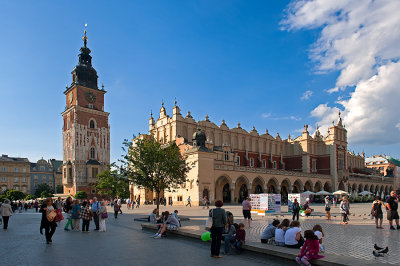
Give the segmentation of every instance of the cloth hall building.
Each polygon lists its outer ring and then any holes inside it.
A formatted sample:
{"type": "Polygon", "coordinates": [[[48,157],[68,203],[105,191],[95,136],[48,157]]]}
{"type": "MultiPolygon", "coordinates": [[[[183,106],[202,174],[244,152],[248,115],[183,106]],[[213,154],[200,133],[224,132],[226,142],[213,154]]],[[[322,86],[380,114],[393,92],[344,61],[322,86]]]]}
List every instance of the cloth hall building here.
{"type": "MultiPolygon", "coordinates": [[[[189,162],[195,162],[188,175],[188,182],[174,193],[165,191],[163,196],[168,200],[172,199],[174,205],[183,204],[189,196],[194,204],[201,204],[202,198],[206,195],[211,202],[220,199],[227,203],[239,203],[249,194],[256,193],[280,193],[284,201],[289,193],[299,193],[305,191],[317,192],[323,190],[331,192],[339,189],[349,191],[368,191],[388,194],[394,187],[395,178],[389,178],[376,175],[364,167],[365,161],[365,154],[357,155],[347,150],[347,131],[339,114],[337,122],[331,125],[326,136],[322,136],[318,129],[311,135],[306,124],[300,137],[283,139],[278,134],[274,137],[269,134],[267,129],[264,133],[259,133],[254,127],[249,133],[238,124],[235,128],[229,128],[223,120],[219,126],[209,120],[207,115],[204,120],[195,122],[189,111],[185,117],[181,115],[180,109],[175,103],[172,116],[167,115],[166,109],[162,105],[157,121],[151,116],[149,120],[149,131],[161,144],[175,141],[189,162]],[[205,144],[197,139],[205,138],[205,144]]],[[[150,191],[134,189],[133,193],[135,197],[140,196],[141,200],[153,201],[154,194],[150,191]]]]}

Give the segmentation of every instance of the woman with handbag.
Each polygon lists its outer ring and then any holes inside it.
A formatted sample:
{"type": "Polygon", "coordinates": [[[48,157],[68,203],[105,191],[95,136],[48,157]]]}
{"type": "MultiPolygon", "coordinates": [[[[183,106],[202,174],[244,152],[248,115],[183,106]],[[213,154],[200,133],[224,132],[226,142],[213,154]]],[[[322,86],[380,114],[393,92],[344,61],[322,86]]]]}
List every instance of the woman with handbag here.
{"type": "Polygon", "coordinates": [[[101,203],[101,207],[98,212],[99,218],[99,231],[102,232],[106,232],[106,225],[105,221],[108,217],[108,215],[105,202],[103,200],[101,203]]]}
{"type": "Polygon", "coordinates": [[[325,209],[327,216],[327,220],[331,220],[331,216],[330,211],[331,207],[330,204],[330,200],[329,196],[326,196],[325,199],[325,209]]]}
{"type": "Polygon", "coordinates": [[[349,214],[350,207],[349,203],[346,197],[343,197],[343,199],[340,204],[340,209],[342,216],[343,220],[343,224],[348,224],[348,217],[350,213],[349,214]]]}
{"type": "Polygon", "coordinates": [[[53,203],[52,198],[48,198],[44,201],[46,202],[41,206],[40,211],[42,213],[42,217],[40,229],[40,233],[43,234],[42,231],[44,227],[45,230],[46,243],[48,244],[52,243],[52,237],[55,232],[57,225],[55,221],[56,215],[56,207],[53,203]]]}
{"type": "Polygon", "coordinates": [[[376,196],[375,200],[373,203],[372,207],[371,214],[375,219],[376,228],[379,229],[383,229],[382,225],[383,219],[383,215],[382,206],[384,206],[384,204],[381,200],[381,198],[380,196],[376,196]]]}
{"type": "Polygon", "coordinates": [[[211,210],[210,209],[209,215],[212,219],[212,225],[210,229],[212,241],[211,244],[211,257],[217,258],[221,258],[220,254],[220,250],[222,235],[224,231],[224,229],[227,223],[227,219],[225,210],[221,208],[223,206],[223,202],[221,200],[217,200],[215,203],[216,208],[211,210]]]}
{"type": "MultiPolygon", "coordinates": [[[[13,211],[10,204],[10,200],[6,199],[5,199],[3,203],[0,207],[0,219],[2,216],[3,222],[3,229],[6,230],[7,230],[8,226],[8,222],[11,215],[12,217],[13,211]]],[[[0,220],[1,222],[1,218],[0,220]]]]}

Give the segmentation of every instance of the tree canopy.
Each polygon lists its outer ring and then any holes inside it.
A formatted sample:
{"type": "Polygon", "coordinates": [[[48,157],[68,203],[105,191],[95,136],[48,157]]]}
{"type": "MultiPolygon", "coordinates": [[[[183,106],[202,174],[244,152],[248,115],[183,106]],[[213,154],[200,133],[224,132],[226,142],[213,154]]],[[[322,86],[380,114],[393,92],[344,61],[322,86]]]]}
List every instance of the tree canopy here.
{"type": "Polygon", "coordinates": [[[36,198],[32,195],[27,195],[25,198],[25,200],[33,200],[36,198]]]}
{"type": "MultiPolygon", "coordinates": [[[[117,169],[112,169],[110,165],[107,170],[104,171],[98,175],[98,181],[96,185],[97,190],[100,195],[105,195],[110,196],[111,199],[115,199],[116,197],[123,198],[129,198],[129,184],[128,180],[121,175],[117,169]]],[[[114,163],[112,166],[115,167],[114,163]]]]}
{"type": "Polygon", "coordinates": [[[124,142],[124,147],[123,148],[126,153],[121,161],[122,162],[121,171],[124,175],[138,187],[150,190],[156,193],[157,209],[159,208],[159,203],[160,193],[165,190],[174,191],[180,186],[187,182],[186,175],[190,169],[189,165],[183,157],[177,145],[173,142],[163,145],[151,136],[141,138],[136,138],[134,143],[127,141],[124,142]]]}
{"type": "Polygon", "coordinates": [[[52,188],[47,184],[45,183],[43,183],[39,185],[38,186],[35,191],[34,196],[37,198],[42,198],[40,197],[44,198],[42,196],[42,192],[47,192],[45,193],[49,194],[54,192],[52,188]]]}
{"type": "Polygon", "coordinates": [[[17,200],[21,200],[25,198],[25,194],[23,192],[15,190],[8,190],[6,193],[6,197],[11,200],[13,201],[17,200]]]}
{"type": "Polygon", "coordinates": [[[48,191],[42,191],[41,195],[39,196],[42,198],[54,197],[53,193],[48,191]]]}
{"type": "Polygon", "coordinates": [[[75,195],[75,197],[73,198],[78,199],[86,199],[88,198],[88,194],[84,191],[78,191],[75,195]]]}

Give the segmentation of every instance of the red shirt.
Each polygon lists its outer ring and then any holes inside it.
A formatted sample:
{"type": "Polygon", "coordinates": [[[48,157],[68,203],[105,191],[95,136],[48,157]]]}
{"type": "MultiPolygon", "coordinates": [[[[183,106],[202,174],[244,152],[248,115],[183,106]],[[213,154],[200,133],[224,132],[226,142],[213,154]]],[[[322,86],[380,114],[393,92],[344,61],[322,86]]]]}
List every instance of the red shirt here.
{"type": "Polygon", "coordinates": [[[236,240],[238,240],[245,241],[246,231],[243,229],[238,229],[236,232],[236,240]]]}

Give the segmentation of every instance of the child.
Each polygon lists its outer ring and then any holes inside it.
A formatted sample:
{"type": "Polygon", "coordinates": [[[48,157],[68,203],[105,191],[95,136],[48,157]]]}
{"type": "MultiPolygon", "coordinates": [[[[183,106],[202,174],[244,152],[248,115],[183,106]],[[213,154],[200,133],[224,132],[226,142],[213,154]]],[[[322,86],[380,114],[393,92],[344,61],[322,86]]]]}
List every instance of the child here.
{"type": "Polygon", "coordinates": [[[320,253],[321,251],[321,253],[325,251],[325,249],[323,245],[322,244],[322,239],[324,236],[323,229],[322,231],[322,226],[318,224],[314,226],[312,230],[314,231],[314,233],[317,237],[319,241],[320,253]]]}
{"type": "Polygon", "coordinates": [[[245,242],[246,231],[244,230],[245,226],[243,223],[241,223],[239,224],[239,228],[236,232],[236,241],[234,246],[235,246],[238,255],[239,254],[240,254],[242,250],[242,246],[246,243],[245,242]]]}
{"type": "Polygon", "coordinates": [[[314,233],[312,230],[307,230],[304,232],[305,242],[301,250],[299,255],[296,258],[297,263],[301,265],[305,265],[307,266],[311,265],[309,261],[309,260],[313,260],[322,258],[325,256],[319,255],[318,256],[319,248],[319,243],[318,238],[314,233]]]}
{"type": "Polygon", "coordinates": [[[289,219],[284,219],[281,224],[279,224],[275,231],[275,244],[278,246],[285,246],[285,238],[284,236],[286,231],[289,227],[290,223],[289,219]]]}

